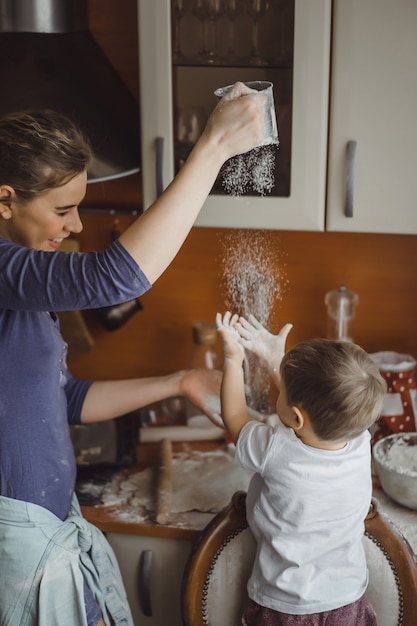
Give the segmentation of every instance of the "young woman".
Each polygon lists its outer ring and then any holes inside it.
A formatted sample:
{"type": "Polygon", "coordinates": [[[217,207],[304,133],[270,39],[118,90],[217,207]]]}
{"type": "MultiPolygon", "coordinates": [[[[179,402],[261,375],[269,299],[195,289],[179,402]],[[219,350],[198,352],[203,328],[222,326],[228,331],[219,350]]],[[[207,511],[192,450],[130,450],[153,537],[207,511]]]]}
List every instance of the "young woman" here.
{"type": "Polygon", "coordinates": [[[160,378],[112,381],[82,381],[73,379],[66,365],[66,345],[60,334],[56,311],[106,307],[137,297],[147,291],[173,259],[187,235],[224,161],[240,152],[246,152],[262,141],[262,95],[246,94],[244,86],[238,83],[230,96],[221,100],[209,119],[206,128],[180,173],[158,200],[107,249],[101,252],[75,253],[59,252],[61,241],[82,229],[78,208],[86,193],[86,171],[91,155],[88,142],[68,119],[50,111],[16,113],[0,120],[0,534],[0,621],[3,626],[89,625],[113,624],[124,626],[132,623],[114,557],[102,535],[82,518],[74,497],[75,463],[68,425],[110,419],[169,396],[185,394],[204,410],[208,410],[210,395],[218,393],[220,375],[204,372],[180,372],[160,378]]]}

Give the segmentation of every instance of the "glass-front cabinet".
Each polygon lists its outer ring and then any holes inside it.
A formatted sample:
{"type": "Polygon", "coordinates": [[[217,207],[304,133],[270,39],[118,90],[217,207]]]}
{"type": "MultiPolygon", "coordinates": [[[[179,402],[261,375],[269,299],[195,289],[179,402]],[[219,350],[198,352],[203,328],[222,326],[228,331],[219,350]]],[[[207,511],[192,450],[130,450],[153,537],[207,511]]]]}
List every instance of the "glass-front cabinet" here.
{"type": "Polygon", "coordinates": [[[200,226],[254,228],[323,230],[324,226],[331,17],[331,0],[195,0],[138,0],[143,182],[144,208],[148,207],[181,167],[204,126],[217,101],[214,90],[237,82],[268,81],[272,83],[280,145],[272,155],[274,164],[272,186],[264,195],[250,189],[237,197],[224,185],[224,178],[221,173],[196,222],[200,226]]]}

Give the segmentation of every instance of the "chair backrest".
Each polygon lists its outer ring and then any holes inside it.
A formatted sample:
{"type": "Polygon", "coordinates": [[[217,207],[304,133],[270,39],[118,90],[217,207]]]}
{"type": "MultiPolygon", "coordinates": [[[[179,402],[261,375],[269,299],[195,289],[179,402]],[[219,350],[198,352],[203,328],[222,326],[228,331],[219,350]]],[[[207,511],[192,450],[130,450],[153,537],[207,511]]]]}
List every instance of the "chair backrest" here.
{"type": "MultiPolygon", "coordinates": [[[[191,554],[184,572],[182,600],[183,619],[186,626],[241,626],[241,613],[246,600],[246,584],[251,571],[256,549],[255,542],[246,522],[246,494],[238,491],[233,497],[231,503],[213,519],[203,532],[191,554]]],[[[379,626],[411,626],[417,623],[417,561],[408,543],[395,527],[378,511],[377,503],[373,499],[365,524],[364,544],[369,572],[369,582],[367,594],[376,612],[379,626]]]]}

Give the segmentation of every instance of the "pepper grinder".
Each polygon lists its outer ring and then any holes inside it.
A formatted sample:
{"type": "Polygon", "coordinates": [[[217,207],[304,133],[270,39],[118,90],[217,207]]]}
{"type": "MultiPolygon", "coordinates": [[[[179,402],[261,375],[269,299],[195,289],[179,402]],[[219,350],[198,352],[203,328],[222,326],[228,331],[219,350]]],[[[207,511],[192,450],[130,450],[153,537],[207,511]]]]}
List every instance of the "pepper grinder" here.
{"type": "Polygon", "coordinates": [[[349,290],[343,285],[336,289],[325,294],[325,303],[327,307],[327,337],[331,339],[341,340],[353,342],[354,338],[355,309],[359,299],[357,294],[349,290]]]}
{"type": "MultiPolygon", "coordinates": [[[[194,324],[192,328],[193,346],[193,351],[190,366],[191,369],[222,369],[223,357],[221,350],[218,346],[219,343],[216,324],[211,322],[199,322],[194,324]]],[[[201,411],[196,408],[189,400],[186,400],[186,418],[187,422],[193,417],[201,415],[201,411]]]]}

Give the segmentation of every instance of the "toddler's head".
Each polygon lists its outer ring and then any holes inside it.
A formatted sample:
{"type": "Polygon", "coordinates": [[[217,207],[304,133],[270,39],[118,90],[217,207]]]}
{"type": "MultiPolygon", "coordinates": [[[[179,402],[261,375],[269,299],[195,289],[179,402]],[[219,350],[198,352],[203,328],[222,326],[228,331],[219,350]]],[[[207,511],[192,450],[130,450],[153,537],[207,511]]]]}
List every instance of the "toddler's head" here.
{"type": "Polygon", "coordinates": [[[316,339],[299,343],[286,353],[281,363],[280,374],[286,390],[288,405],[302,409],[307,413],[316,436],[322,440],[335,442],[351,440],[372,426],[380,414],[386,389],[386,384],[372,358],[360,347],[349,342],[323,339],[316,339]]]}

